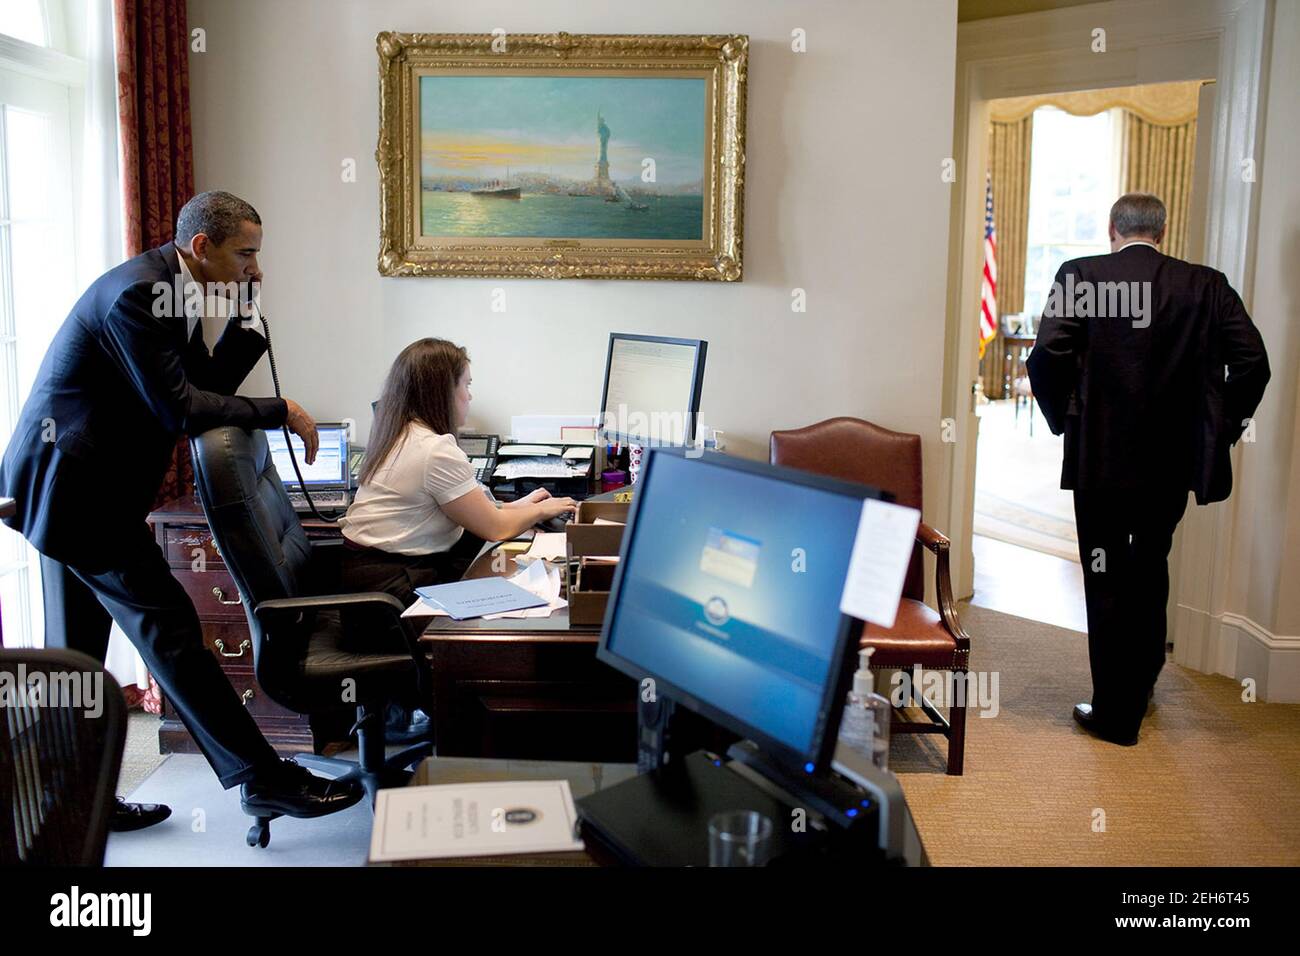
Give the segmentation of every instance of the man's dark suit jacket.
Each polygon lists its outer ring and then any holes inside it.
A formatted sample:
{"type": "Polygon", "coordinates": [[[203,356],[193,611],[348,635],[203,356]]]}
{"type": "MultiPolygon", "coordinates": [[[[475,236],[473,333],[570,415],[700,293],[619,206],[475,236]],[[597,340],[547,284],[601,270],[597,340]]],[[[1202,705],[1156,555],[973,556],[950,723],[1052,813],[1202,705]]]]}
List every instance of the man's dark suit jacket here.
{"type": "Polygon", "coordinates": [[[1136,243],[1111,254],[1067,261],[1055,279],[1064,288],[1070,275],[1077,293],[1083,283],[1149,283],[1148,328],[1134,328],[1134,317],[1083,317],[1045,313],[1027,365],[1033,392],[1053,434],[1065,434],[1062,489],[1182,489],[1194,491],[1199,505],[1226,499],[1232,487],[1229,447],[1239,439],[1261,399],[1270,374],[1264,343],[1238,296],[1221,272],[1166,256],[1151,246],[1136,243]]]}
{"type": "Polygon", "coordinates": [[[231,396],[267,347],[262,336],[232,320],[211,354],[204,345],[201,322],[189,338],[182,303],[172,294],[180,274],[179,252],[170,242],[128,260],[96,280],[73,307],[46,354],[0,466],[0,494],[16,499],[17,514],[6,522],[48,557],[93,573],[113,568],[114,541],[139,533],[167,469],[171,451],[181,433],[196,434],[221,424],[268,428],[283,425],[287,414],[284,400],[231,396]]]}

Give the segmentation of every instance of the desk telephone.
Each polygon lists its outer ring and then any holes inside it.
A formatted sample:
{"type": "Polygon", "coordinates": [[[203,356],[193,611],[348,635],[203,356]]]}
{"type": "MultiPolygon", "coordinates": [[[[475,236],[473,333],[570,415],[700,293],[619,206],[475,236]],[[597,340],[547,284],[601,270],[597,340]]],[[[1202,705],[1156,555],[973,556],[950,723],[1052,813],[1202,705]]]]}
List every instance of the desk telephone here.
{"type": "Polygon", "coordinates": [[[462,434],[457,436],[457,443],[469,458],[472,466],[475,470],[475,479],[482,484],[489,484],[496,467],[500,441],[499,436],[494,434],[462,434]]]}

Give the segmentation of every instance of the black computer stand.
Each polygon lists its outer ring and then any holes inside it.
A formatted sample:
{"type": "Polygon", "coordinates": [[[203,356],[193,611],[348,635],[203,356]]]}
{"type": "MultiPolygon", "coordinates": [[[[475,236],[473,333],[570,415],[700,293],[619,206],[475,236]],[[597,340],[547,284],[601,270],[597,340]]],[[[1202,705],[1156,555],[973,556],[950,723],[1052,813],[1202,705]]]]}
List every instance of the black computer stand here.
{"type": "Polygon", "coordinates": [[[865,790],[832,773],[802,774],[767,758],[751,741],[732,744],[725,758],[695,745],[708,734],[710,723],[662,698],[639,710],[639,776],[576,801],[584,837],[592,854],[603,861],[631,865],[691,866],[708,864],[708,821],[715,813],[752,809],[773,820],[772,865],[814,865],[830,861],[875,863],[896,862],[902,854],[891,855],[888,829],[881,822],[901,820],[906,811],[896,780],[871,768],[856,778],[865,790]]]}

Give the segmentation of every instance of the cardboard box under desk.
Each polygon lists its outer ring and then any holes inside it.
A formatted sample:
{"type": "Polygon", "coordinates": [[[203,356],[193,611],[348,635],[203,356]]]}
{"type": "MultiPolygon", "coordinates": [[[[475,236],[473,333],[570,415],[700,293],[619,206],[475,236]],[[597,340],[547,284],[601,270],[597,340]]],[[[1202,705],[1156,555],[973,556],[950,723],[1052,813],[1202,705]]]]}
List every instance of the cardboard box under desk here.
{"type": "Polygon", "coordinates": [[[566,526],[566,539],[569,618],[572,625],[600,625],[603,620],[616,565],[608,562],[595,563],[588,559],[614,557],[619,554],[629,508],[628,502],[580,502],[575,519],[566,526]],[[611,525],[595,524],[597,518],[620,523],[611,525]]]}

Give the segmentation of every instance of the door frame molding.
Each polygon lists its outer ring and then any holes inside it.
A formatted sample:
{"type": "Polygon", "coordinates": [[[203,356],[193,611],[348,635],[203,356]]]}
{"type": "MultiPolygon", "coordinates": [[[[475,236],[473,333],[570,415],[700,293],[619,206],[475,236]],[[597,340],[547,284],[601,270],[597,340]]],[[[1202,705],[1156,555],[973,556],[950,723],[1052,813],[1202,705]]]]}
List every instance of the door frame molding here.
{"type": "MultiPolygon", "coordinates": [[[[944,520],[953,544],[951,571],[960,596],[973,593],[972,536],[977,422],[971,389],[978,372],[978,316],[983,259],[984,172],[987,161],[987,136],[971,134],[986,127],[990,99],[1031,94],[1212,78],[1217,85],[1209,128],[1213,137],[1203,260],[1224,273],[1249,306],[1252,295],[1257,199],[1254,183],[1243,180],[1243,159],[1258,160],[1274,0],[1141,0],[1127,3],[1109,2],[959,24],[958,31],[953,149],[958,171],[950,209],[949,272],[942,407],[956,425],[941,464],[944,520]],[[1095,28],[1105,29],[1106,53],[1091,51],[1095,28]]],[[[1171,640],[1187,639],[1181,664],[1213,671],[1229,583],[1230,545],[1234,520],[1249,521],[1250,503],[1232,499],[1203,508],[1189,507],[1171,553],[1171,640]]],[[[1234,452],[1234,469],[1242,468],[1239,446],[1234,452]]]]}

